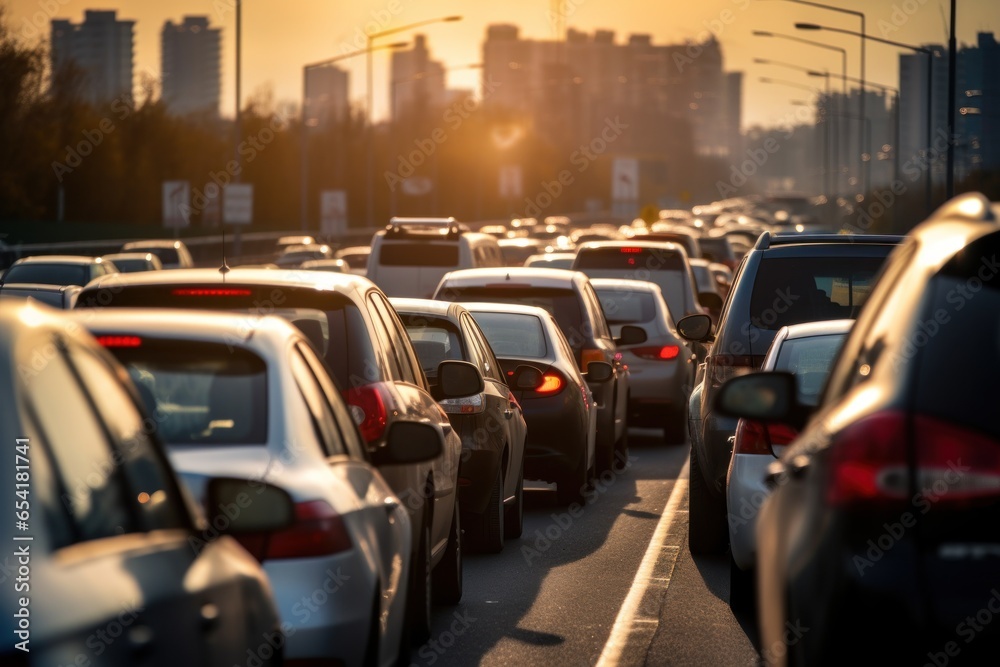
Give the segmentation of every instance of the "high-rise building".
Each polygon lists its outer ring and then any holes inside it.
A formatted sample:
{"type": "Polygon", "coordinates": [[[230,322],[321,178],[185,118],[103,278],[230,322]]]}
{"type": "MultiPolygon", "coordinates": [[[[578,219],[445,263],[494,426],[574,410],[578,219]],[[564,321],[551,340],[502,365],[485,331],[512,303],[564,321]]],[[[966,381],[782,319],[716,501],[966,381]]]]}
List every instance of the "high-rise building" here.
{"type": "MultiPolygon", "coordinates": [[[[899,58],[900,121],[900,164],[924,165],[923,161],[942,133],[947,137],[948,75],[948,62],[947,49],[940,45],[922,45],[935,54],[931,56],[924,53],[901,54],[899,58]],[[932,78],[928,84],[928,67],[932,78]],[[928,114],[931,118],[928,127],[928,114]]],[[[943,162],[939,158],[931,166],[935,181],[943,171],[943,162]]]]}
{"type": "Polygon", "coordinates": [[[432,60],[425,35],[417,34],[411,49],[393,51],[391,63],[391,93],[392,115],[394,120],[409,114],[419,115],[443,106],[446,99],[445,91],[446,87],[445,70],[441,62],[432,60]]]}
{"type": "Polygon", "coordinates": [[[170,111],[180,115],[201,112],[218,113],[221,91],[221,29],[209,27],[209,18],[205,16],[185,16],[182,23],[165,22],[161,34],[162,98],[170,111]]]}
{"type": "Polygon", "coordinates": [[[84,77],[82,88],[85,98],[92,103],[101,104],[120,98],[131,99],[133,87],[133,45],[134,21],[118,20],[115,11],[103,11],[87,10],[83,22],[78,24],[62,19],[54,19],[51,23],[51,63],[53,72],[57,72],[70,65],[78,69],[84,77]]]}
{"type": "Polygon", "coordinates": [[[306,71],[306,93],[305,106],[307,124],[312,127],[325,127],[332,123],[341,122],[347,118],[349,107],[348,93],[349,89],[349,73],[334,66],[314,67],[306,71]]]}

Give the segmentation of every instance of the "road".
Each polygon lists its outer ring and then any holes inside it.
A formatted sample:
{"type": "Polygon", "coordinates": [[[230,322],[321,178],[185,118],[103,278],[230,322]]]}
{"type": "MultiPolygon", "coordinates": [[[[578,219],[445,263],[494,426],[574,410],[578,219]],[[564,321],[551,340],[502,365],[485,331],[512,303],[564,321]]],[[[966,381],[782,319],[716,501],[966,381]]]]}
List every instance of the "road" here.
{"type": "Polygon", "coordinates": [[[759,662],[752,620],[735,618],[728,605],[729,577],[728,557],[693,559],[687,548],[687,444],[665,446],[655,433],[632,430],[629,463],[617,475],[606,475],[574,517],[556,503],[554,491],[541,484],[527,483],[524,534],[520,540],[509,541],[500,555],[466,555],[464,599],[458,606],[436,608],[431,641],[411,653],[411,665],[596,665],[617,654],[619,665],[753,665],[759,662]],[[627,624],[614,630],[621,641],[620,651],[613,654],[607,644],[657,527],[667,528],[662,545],[649,560],[654,566],[648,588],[640,588],[632,597],[641,602],[627,624]],[[678,490],[667,517],[662,517],[676,486],[678,490]]]}

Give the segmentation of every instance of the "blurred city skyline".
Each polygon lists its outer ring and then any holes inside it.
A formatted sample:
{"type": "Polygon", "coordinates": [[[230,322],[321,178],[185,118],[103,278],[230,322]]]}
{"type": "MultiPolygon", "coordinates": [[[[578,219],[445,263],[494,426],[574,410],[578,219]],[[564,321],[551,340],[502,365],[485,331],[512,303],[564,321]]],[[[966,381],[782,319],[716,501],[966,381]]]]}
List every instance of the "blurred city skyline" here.
{"type": "MultiPolygon", "coordinates": [[[[347,4],[304,0],[290,13],[287,5],[243,2],[243,103],[261,92],[271,92],[276,105],[301,103],[303,65],[365,47],[364,32],[388,30],[424,20],[460,14],[464,21],[430,25],[379,41],[412,40],[416,34],[425,34],[430,52],[448,68],[480,62],[488,25],[513,24],[528,38],[549,39],[554,37],[553,5],[545,0],[512,0],[500,6],[465,3],[455,0],[370,0],[347,4]]],[[[857,17],[778,0],[706,0],[700,3],[581,0],[558,0],[565,27],[589,33],[603,29],[614,31],[617,43],[625,43],[632,34],[647,34],[656,45],[703,41],[712,35],[720,41],[726,70],[745,72],[742,127],[776,126],[795,116],[794,99],[813,101],[808,91],[772,86],[757,81],[760,76],[771,76],[818,88],[820,81],[786,68],[753,63],[757,57],[840,73],[840,55],[786,40],[754,37],[754,29],[793,34],[847,49],[849,76],[858,76],[859,38],[827,32],[798,33],[793,26],[796,21],[817,23],[854,31],[861,27],[857,17]]],[[[135,86],[146,76],[160,79],[160,33],[166,20],[178,22],[186,15],[207,15],[212,27],[222,29],[222,115],[231,117],[234,105],[234,0],[178,0],[157,6],[135,0],[92,2],[72,0],[10,0],[7,4],[9,26],[30,41],[48,40],[51,19],[82,20],[85,9],[117,10],[119,19],[135,21],[135,86]]],[[[947,38],[941,3],[928,0],[852,0],[826,3],[866,13],[868,34],[910,44],[947,44],[947,38]]],[[[993,31],[1000,26],[1000,9],[994,0],[960,0],[957,27],[959,43],[974,43],[977,31],[993,31]]],[[[867,80],[897,86],[900,50],[869,42],[867,56],[867,80]]],[[[389,55],[381,52],[374,57],[375,119],[385,119],[389,111],[389,55]]],[[[358,57],[339,64],[350,73],[350,99],[357,108],[364,108],[365,57],[358,57]]],[[[472,68],[448,72],[447,87],[479,89],[480,72],[472,68]]]]}

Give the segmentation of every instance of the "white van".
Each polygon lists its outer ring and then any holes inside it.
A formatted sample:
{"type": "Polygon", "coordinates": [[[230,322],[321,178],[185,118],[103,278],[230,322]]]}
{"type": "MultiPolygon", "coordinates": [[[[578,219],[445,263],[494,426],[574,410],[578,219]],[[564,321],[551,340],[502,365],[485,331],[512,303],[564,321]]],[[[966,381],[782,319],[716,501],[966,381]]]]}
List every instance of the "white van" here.
{"type": "Polygon", "coordinates": [[[504,265],[502,253],[495,237],[491,235],[471,232],[468,227],[451,218],[406,218],[394,217],[386,229],[375,234],[366,272],[367,277],[391,297],[431,298],[442,277],[450,271],[472,268],[499,267],[504,265]]]}

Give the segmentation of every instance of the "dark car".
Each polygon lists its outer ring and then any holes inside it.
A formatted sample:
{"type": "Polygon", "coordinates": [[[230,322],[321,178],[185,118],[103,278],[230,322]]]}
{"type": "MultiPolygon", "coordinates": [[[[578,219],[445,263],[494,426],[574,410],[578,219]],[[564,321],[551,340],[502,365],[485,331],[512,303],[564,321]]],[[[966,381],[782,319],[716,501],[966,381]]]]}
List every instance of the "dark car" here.
{"type": "MultiPolygon", "coordinates": [[[[79,297],[76,308],[98,305],[105,307],[148,307],[240,311],[255,314],[277,314],[293,322],[310,340],[348,403],[351,413],[375,459],[386,445],[389,426],[396,421],[425,421],[439,427],[444,435],[442,456],[424,464],[379,466],[379,471],[410,512],[413,550],[409,612],[415,636],[426,638],[430,631],[429,622],[432,567],[434,597],[443,602],[456,603],[462,594],[462,567],[457,482],[461,443],[446,415],[430,393],[430,387],[413,350],[407,332],[383,293],[365,277],[314,271],[247,270],[224,272],[207,268],[127,274],[107,286],[103,280],[93,282],[79,297]]],[[[444,390],[456,385],[466,393],[444,395],[455,398],[480,392],[483,380],[476,369],[456,361],[447,371],[452,379],[444,390]]]]}
{"type": "MultiPolygon", "coordinates": [[[[547,310],[534,306],[500,303],[466,303],[467,307],[485,334],[503,369],[517,401],[522,407],[528,429],[524,466],[525,478],[555,483],[558,503],[567,504],[581,501],[595,473],[595,441],[597,421],[597,407],[586,377],[580,372],[569,344],[554,318],[547,310]]],[[[591,370],[604,364],[592,361],[591,370]]],[[[602,369],[610,378],[611,367],[602,369]]]]}
{"type": "Polygon", "coordinates": [[[462,455],[459,470],[460,504],[463,514],[461,522],[470,547],[495,554],[503,549],[505,539],[521,537],[523,523],[523,471],[526,424],[521,408],[508,386],[503,370],[475,320],[461,305],[438,301],[397,298],[390,300],[403,322],[430,385],[431,393],[444,409],[462,441],[462,455]],[[482,392],[465,398],[445,398],[441,393],[438,368],[441,363],[448,360],[469,362],[479,368],[485,380],[482,392]]]}
{"type": "Polygon", "coordinates": [[[729,238],[725,236],[704,236],[699,239],[702,255],[702,259],[712,262],[723,264],[733,271],[739,266],[740,257],[729,238]]]}
{"type": "Polygon", "coordinates": [[[637,344],[646,341],[645,332],[634,327],[623,326],[622,339],[616,340],[612,335],[599,300],[586,275],[580,272],[557,269],[511,268],[456,270],[444,276],[435,293],[435,299],[460,302],[481,301],[522,304],[539,306],[552,313],[569,343],[581,371],[588,372],[590,363],[596,361],[610,363],[614,370],[612,381],[591,382],[598,408],[597,445],[597,470],[599,474],[611,469],[616,455],[626,456],[628,448],[627,412],[629,388],[628,372],[617,349],[618,344],[637,344]]]}
{"type": "Polygon", "coordinates": [[[857,662],[857,646],[865,646],[864,662],[875,664],[994,664],[1000,645],[997,530],[1000,513],[1000,423],[995,416],[1000,397],[1000,262],[1000,211],[979,194],[968,194],[946,204],[894,251],[832,367],[818,410],[810,420],[796,398],[792,378],[786,374],[757,374],[734,381],[719,394],[720,407],[736,415],[803,429],[768,472],[773,493],[761,509],[757,527],[759,608],[762,646],[778,646],[788,621],[810,629],[774,658],[771,664],[837,665],[857,662]]]}
{"type": "Polygon", "coordinates": [[[0,279],[0,292],[15,285],[48,285],[65,286],[69,285],[84,286],[92,280],[105,275],[119,273],[118,268],[111,262],[98,257],[67,255],[42,255],[22,258],[9,267],[0,279]]]}
{"type": "Polygon", "coordinates": [[[737,420],[717,414],[714,408],[715,395],[724,381],[759,369],[779,328],[805,322],[856,318],[886,257],[901,240],[900,236],[776,235],[764,232],[742,261],[713,336],[709,315],[692,315],[677,322],[678,333],[689,340],[711,343],[700,385],[695,391],[699,404],[690,408],[691,459],[690,468],[689,546],[693,554],[724,552],[728,537],[724,488],[737,420]]]}

